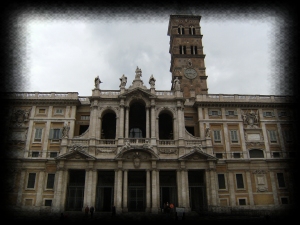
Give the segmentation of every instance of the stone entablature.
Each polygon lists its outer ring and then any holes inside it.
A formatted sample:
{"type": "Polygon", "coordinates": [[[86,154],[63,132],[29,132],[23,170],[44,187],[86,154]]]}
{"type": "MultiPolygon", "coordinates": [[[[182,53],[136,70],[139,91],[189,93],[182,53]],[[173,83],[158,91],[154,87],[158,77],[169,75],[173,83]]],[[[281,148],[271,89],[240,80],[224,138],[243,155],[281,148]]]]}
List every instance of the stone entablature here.
{"type": "Polygon", "coordinates": [[[212,102],[233,102],[242,103],[249,102],[249,103],[253,102],[257,102],[268,103],[268,104],[273,103],[288,103],[293,101],[294,100],[292,96],[283,96],[275,95],[277,96],[271,95],[245,95],[231,94],[233,95],[227,94],[206,94],[202,95],[197,95],[195,101],[196,102],[207,102],[205,101],[212,102]]]}
{"type": "Polygon", "coordinates": [[[15,92],[9,93],[10,92],[6,93],[6,97],[7,97],[10,99],[78,99],[78,92],[15,92]]]}

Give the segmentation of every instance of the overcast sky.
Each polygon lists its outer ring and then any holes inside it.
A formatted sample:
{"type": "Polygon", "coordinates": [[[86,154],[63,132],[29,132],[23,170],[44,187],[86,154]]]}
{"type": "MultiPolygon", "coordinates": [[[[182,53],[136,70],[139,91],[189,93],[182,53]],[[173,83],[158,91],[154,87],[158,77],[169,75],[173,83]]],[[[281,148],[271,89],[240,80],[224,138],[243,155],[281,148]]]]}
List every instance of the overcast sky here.
{"type": "MultiPolygon", "coordinates": [[[[170,38],[167,34],[169,18],[169,13],[155,18],[141,19],[135,17],[103,19],[94,19],[90,20],[82,18],[63,20],[53,17],[27,19],[23,25],[26,29],[27,37],[26,77],[28,81],[21,91],[58,92],[77,92],[81,96],[90,96],[94,87],[94,78],[99,75],[101,82],[100,89],[107,90],[119,90],[120,78],[123,74],[128,77],[126,88],[131,85],[135,75],[135,70],[137,66],[142,70],[142,79],[145,86],[150,87],[148,81],[152,73],[156,81],[156,90],[170,90],[171,86],[170,59],[169,46],[170,38]]],[[[274,37],[273,30],[275,23],[271,18],[257,19],[250,18],[241,20],[237,19],[215,18],[203,12],[195,13],[202,16],[200,23],[205,57],[205,61],[208,89],[208,94],[254,94],[269,95],[276,94],[274,84],[272,65],[272,56],[274,37]]]]}

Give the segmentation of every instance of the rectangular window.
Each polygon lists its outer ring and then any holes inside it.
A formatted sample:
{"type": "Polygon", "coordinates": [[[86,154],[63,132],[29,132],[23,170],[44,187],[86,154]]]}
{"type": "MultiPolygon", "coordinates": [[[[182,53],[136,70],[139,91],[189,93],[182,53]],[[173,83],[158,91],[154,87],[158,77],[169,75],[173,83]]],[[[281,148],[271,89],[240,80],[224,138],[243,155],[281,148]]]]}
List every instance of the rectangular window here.
{"type": "Polygon", "coordinates": [[[45,200],[45,206],[51,206],[52,204],[52,200],[45,200]]]}
{"type": "Polygon", "coordinates": [[[36,151],[32,152],[32,157],[39,157],[39,152],[34,152],[36,151]]]}
{"type": "Polygon", "coordinates": [[[193,118],[192,116],[185,116],[185,118],[184,116],[185,120],[191,120],[192,122],[193,118]]]}
{"type": "Polygon", "coordinates": [[[55,152],[50,152],[50,158],[54,158],[58,156],[56,155],[59,153],[55,152]]]}
{"type": "Polygon", "coordinates": [[[238,199],[239,203],[239,205],[246,205],[246,199],[238,199]]]}
{"type": "Polygon", "coordinates": [[[41,142],[42,134],[42,130],[44,129],[40,128],[36,128],[35,131],[34,142],[41,142]]]}
{"type": "Polygon", "coordinates": [[[88,115],[82,115],[81,118],[81,120],[90,120],[90,116],[88,115]]]}
{"type": "Polygon", "coordinates": [[[272,154],[273,158],[279,158],[280,157],[280,153],[278,152],[273,152],[272,154]]]}
{"type": "Polygon", "coordinates": [[[223,158],[223,154],[221,153],[216,153],[216,158],[222,159],[223,158]]]}
{"type": "Polygon", "coordinates": [[[234,143],[238,143],[238,135],[237,130],[231,130],[230,133],[231,142],[234,143]]]}
{"type": "Polygon", "coordinates": [[[212,116],[221,116],[221,110],[209,110],[209,115],[212,116]]]}
{"type": "Polygon", "coordinates": [[[216,143],[221,143],[221,137],[220,130],[215,130],[213,131],[214,141],[216,143]]]}
{"type": "Polygon", "coordinates": [[[288,115],[286,111],[283,111],[279,112],[279,117],[286,117],[288,115]]]}
{"type": "Polygon", "coordinates": [[[274,130],[269,130],[269,134],[270,142],[273,143],[277,143],[276,131],[274,130]]]}
{"type": "Polygon", "coordinates": [[[288,156],[291,158],[295,158],[296,156],[296,152],[288,152],[288,156]]]}
{"type": "Polygon", "coordinates": [[[274,116],[274,112],[272,111],[266,111],[268,112],[263,112],[263,116],[268,117],[273,117],[274,116]]]}
{"type": "Polygon", "coordinates": [[[63,114],[63,109],[61,108],[59,108],[55,110],[55,114],[63,114]]]}
{"type": "Polygon", "coordinates": [[[284,197],[282,197],[281,200],[281,204],[288,204],[288,198],[284,197]]]}
{"type": "Polygon", "coordinates": [[[218,181],[219,189],[226,189],[225,176],[225,174],[218,174],[218,181]]]}
{"type": "Polygon", "coordinates": [[[283,188],[287,186],[285,186],[284,174],[282,173],[277,173],[278,186],[279,188],[283,188]]]}
{"type": "Polygon", "coordinates": [[[47,183],[46,188],[49,189],[53,189],[54,185],[55,174],[48,174],[47,183]]]}
{"type": "Polygon", "coordinates": [[[292,132],[288,129],[285,129],[283,132],[284,137],[286,142],[292,142],[293,140],[292,136],[292,132]]]}
{"type": "Polygon", "coordinates": [[[233,153],[233,158],[241,158],[241,154],[239,153],[233,153]]]}
{"type": "Polygon", "coordinates": [[[58,128],[54,129],[50,129],[49,139],[56,140],[62,139],[61,138],[62,134],[61,130],[62,132],[62,129],[58,128]]]}
{"type": "Polygon", "coordinates": [[[226,115],[229,116],[233,116],[237,115],[237,111],[235,110],[226,110],[226,115]]]}
{"type": "Polygon", "coordinates": [[[241,174],[236,174],[236,180],[237,188],[239,189],[243,189],[244,188],[243,175],[241,174]]]}
{"type": "Polygon", "coordinates": [[[28,178],[27,188],[34,188],[35,186],[36,173],[29,173],[28,178]]]}
{"type": "Polygon", "coordinates": [[[47,113],[46,112],[46,109],[40,109],[39,108],[38,113],[43,114],[47,113]]]}

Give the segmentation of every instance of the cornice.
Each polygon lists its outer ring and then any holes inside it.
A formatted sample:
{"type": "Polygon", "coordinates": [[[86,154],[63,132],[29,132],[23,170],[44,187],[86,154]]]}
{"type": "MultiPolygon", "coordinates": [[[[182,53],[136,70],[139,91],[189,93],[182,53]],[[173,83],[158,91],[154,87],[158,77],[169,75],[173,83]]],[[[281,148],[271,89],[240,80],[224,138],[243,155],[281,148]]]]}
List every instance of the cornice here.
{"type": "Polygon", "coordinates": [[[81,104],[79,100],[80,99],[73,100],[75,99],[10,99],[9,102],[11,106],[18,105],[18,106],[23,105],[37,105],[35,106],[44,105],[76,105],[76,106],[81,104]]]}
{"type": "Polygon", "coordinates": [[[196,102],[195,101],[194,106],[207,107],[251,107],[268,108],[272,107],[274,108],[286,106],[292,106],[292,103],[280,103],[262,102],[196,102]]]}

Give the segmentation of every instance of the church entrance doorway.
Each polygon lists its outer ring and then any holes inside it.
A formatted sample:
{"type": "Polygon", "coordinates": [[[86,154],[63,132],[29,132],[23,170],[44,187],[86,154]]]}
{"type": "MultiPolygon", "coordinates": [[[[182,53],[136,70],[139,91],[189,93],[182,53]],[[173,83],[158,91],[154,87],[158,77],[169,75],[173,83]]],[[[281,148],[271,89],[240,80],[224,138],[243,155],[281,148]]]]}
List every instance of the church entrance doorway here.
{"type": "Polygon", "coordinates": [[[144,212],[146,207],[146,172],[144,171],[128,171],[128,211],[131,212],[144,212]]]}

